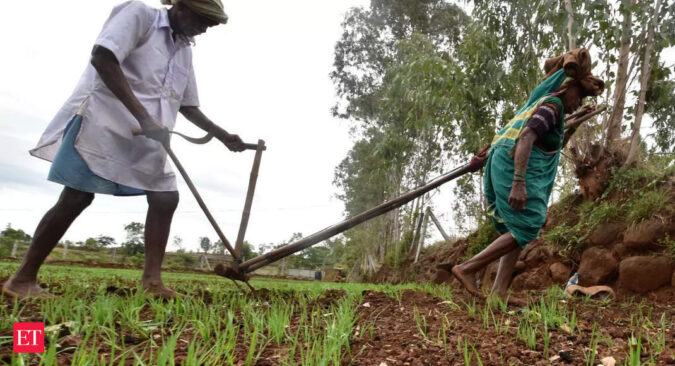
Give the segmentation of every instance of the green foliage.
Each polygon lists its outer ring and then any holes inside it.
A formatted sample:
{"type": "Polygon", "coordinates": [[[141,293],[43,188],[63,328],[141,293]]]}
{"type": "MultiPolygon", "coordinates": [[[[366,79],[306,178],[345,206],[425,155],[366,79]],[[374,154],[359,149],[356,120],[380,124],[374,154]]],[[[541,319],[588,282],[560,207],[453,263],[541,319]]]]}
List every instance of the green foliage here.
{"type": "Polygon", "coordinates": [[[137,222],[132,222],[124,226],[126,233],[126,241],[122,243],[122,247],[127,255],[132,255],[141,254],[145,253],[145,249],[144,234],[145,228],[144,224],[137,222]]]}
{"type": "Polygon", "coordinates": [[[675,80],[668,79],[673,73],[675,66],[671,64],[670,67],[658,64],[658,59],[651,72],[649,87],[646,94],[645,107],[645,112],[649,114],[653,119],[652,125],[655,129],[654,136],[654,146],[651,150],[671,153],[675,152],[675,80]]]}
{"type": "Polygon", "coordinates": [[[96,242],[96,246],[100,248],[106,247],[110,247],[115,246],[116,243],[114,238],[107,236],[103,235],[99,235],[95,240],[96,242]]]}
{"type": "Polygon", "coordinates": [[[544,239],[547,244],[563,248],[569,254],[582,249],[588,237],[597,226],[609,222],[623,222],[627,224],[634,224],[650,218],[658,214],[669,215],[673,209],[671,195],[666,182],[671,179],[675,171],[672,162],[673,158],[652,158],[644,164],[637,167],[621,168],[614,171],[608,188],[598,200],[576,203],[576,195],[563,198],[556,209],[558,214],[564,217],[556,226],[548,228],[544,235],[544,239]]]}
{"type": "Polygon", "coordinates": [[[649,191],[642,194],[640,194],[634,199],[628,202],[627,206],[627,221],[631,223],[637,223],[650,218],[654,215],[664,210],[669,204],[669,198],[667,193],[663,191],[649,191]]]}
{"type": "Polygon", "coordinates": [[[253,258],[258,256],[258,252],[257,254],[253,249],[252,245],[246,241],[244,241],[242,245],[242,256],[245,261],[253,258]]]}
{"type": "Polygon", "coordinates": [[[178,255],[183,266],[187,268],[192,268],[197,261],[197,259],[194,255],[187,253],[179,253],[178,255]]]}
{"type": "Polygon", "coordinates": [[[199,239],[199,243],[201,250],[202,248],[203,253],[208,253],[208,252],[213,246],[210,239],[207,237],[200,237],[199,239]]]}
{"type": "Polygon", "coordinates": [[[471,235],[468,239],[468,245],[466,257],[472,257],[477,254],[488,246],[491,242],[495,240],[498,234],[491,220],[486,218],[482,220],[474,234],[471,235]]]}
{"type": "Polygon", "coordinates": [[[665,234],[667,235],[663,238],[659,240],[659,244],[663,245],[665,248],[671,259],[675,261],[675,240],[671,239],[669,234],[665,234]]]}
{"type": "Polygon", "coordinates": [[[562,247],[566,247],[572,250],[579,250],[585,242],[585,238],[581,233],[581,226],[577,225],[571,226],[566,223],[561,223],[546,232],[544,239],[547,244],[562,247]]]}
{"type": "Polygon", "coordinates": [[[0,232],[0,238],[6,238],[10,240],[15,240],[23,242],[27,242],[31,241],[32,237],[24,232],[23,230],[19,229],[13,229],[10,223],[8,223],[5,229],[0,232]]]}
{"type": "Polygon", "coordinates": [[[413,235],[413,230],[408,230],[403,233],[400,241],[394,245],[394,249],[390,250],[385,257],[385,263],[391,268],[396,269],[401,268],[407,257],[410,250],[410,245],[412,241],[413,235]]]}

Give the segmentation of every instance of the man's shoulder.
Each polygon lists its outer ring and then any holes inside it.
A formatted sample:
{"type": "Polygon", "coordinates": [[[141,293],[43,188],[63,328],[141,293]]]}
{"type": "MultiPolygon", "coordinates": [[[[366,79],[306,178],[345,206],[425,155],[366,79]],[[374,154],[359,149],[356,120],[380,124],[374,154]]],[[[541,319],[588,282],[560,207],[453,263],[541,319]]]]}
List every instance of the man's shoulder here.
{"type": "Polygon", "coordinates": [[[113,16],[121,12],[147,18],[145,19],[149,21],[153,21],[156,17],[160,10],[160,9],[152,7],[141,1],[137,0],[129,0],[115,6],[112,11],[113,16]]]}

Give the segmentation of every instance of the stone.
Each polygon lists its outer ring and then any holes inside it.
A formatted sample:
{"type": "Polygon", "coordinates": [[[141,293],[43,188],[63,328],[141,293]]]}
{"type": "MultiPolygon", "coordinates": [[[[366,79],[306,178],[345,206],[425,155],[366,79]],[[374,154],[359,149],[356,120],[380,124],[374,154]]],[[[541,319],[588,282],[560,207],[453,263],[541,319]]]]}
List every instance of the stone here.
{"type": "Polygon", "coordinates": [[[626,229],[626,225],[622,223],[611,222],[609,223],[599,224],[591,233],[588,238],[588,244],[591,246],[607,246],[616,242],[620,240],[620,238],[625,230],[626,229]]]}
{"type": "Polygon", "coordinates": [[[552,280],[556,283],[560,283],[564,284],[568,281],[571,276],[572,269],[564,264],[559,262],[555,262],[549,266],[549,270],[552,280]]]}
{"type": "Polygon", "coordinates": [[[558,354],[565,362],[570,363],[573,361],[573,358],[571,350],[560,350],[558,354]]]}
{"type": "Polygon", "coordinates": [[[662,286],[667,285],[672,281],[672,277],[673,271],[670,259],[666,257],[634,256],[622,260],[619,266],[619,282],[620,286],[634,292],[642,293],[655,290],[662,286]]]}
{"type": "Polygon", "coordinates": [[[546,262],[551,255],[550,249],[541,245],[534,248],[527,253],[524,259],[524,261],[527,267],[532,268],[536,267],[540,264],[546,262]]]}
{"type": "Polygon", "coordinates": [[[518,273],[522,272],[526,269],[526,265],[524,261],[519,260],[520,261],[517,261],[513,272],[518,273]]]}
{"type": "Polygon", "coordinates": [[[499,264],[500,260],[496,260],[491,263],[486,267],[482,278],[481,285],[484,288],[491,289],[494,282],[497,274],[499,264]]]}
{"type": "Polygon", "coordinates": [[[595,247],[591,247],[583,252],[578,272],[579,274],[579,285],[584,286],[604,285],[614,280],[617,274],[618,262],[610,250],[595,247]]]}
{"type": "Polygon", "coordinates": [[[433,278],[433,282],[437,284],[449,283],[454,277],[450,272],[443,269],[437,269],[437,270],[434,277],[433,278]]]}
{"type": "Polygon", "coordinates": [[[514,291],[531,290],[541,290],[549,287],[553,284],[550,276],[548,266],[542,266],[533,270],[529,270],[519,274],[512,279],[512,287],[514,291]]]}
{"type": "Polygon", "coordinates": [[[625,233],[623,242],[629,249],[645,251],[646,250],[658,249],[662,246],[657,241],[667,234],[668,225],[658,218],[654,218],[628,228],[625,233]]]}
{"type": "Polygon", "coordinates": [[[614,245],[612,249],[612,254],[618,259],[622,259],[626,257],[631,256],[630,255],[632,251],[631,250],[627,245],[623,243],[619,243],[619,244],[614,245]]]}

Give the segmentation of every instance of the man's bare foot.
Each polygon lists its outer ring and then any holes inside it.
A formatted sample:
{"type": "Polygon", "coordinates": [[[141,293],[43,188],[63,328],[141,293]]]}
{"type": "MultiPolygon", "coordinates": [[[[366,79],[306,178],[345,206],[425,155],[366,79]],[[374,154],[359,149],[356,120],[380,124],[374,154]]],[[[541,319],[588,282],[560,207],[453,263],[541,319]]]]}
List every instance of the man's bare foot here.
{"type": "Polygon", "coordinates": [[[8,297],[20,299],[39,298],[45,299],[46,298],[52,298],[56,297],[40,287],[37,282],[33,281],[27,282],[19,282],[14,280],[14,278],[10,278],[10,279],[6,281],[2,288],[2,292],[8,297]]]}
{"type": "Polygon", "coordinates": [[[475,273],[468,273],[461,270],[462,265],[458,265],[451,268],[451,272],[462,284],[470,293],[476,296],[483,297],[483,295],[476,286],[475,281],[475,273]]]}
{"type": "Polygon", "coordinates": [[[181,298],[185,298],[185,295],[180,294],[170,288],[165,286],[161,281],[157,282],[145,281],[140,281],[146,295],[156,298],[172,299],[180,297],[181,298]]]}

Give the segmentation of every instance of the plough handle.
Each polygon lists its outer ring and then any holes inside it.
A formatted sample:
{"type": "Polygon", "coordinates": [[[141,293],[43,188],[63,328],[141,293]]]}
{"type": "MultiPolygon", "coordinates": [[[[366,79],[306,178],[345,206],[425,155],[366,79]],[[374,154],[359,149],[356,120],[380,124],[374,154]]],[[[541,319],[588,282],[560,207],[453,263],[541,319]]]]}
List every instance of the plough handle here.
{"type": "MultiPolygon", "coordinates": [[[[194,143],[201,144],[210,141],[213,136],[210,133],[205,136],[201,138],[193,138],[186,136],[181,133],[174,131],[169,131],[170,133],[179,135],[189,141],[194,143]]],[[[245,150],[257,150],[259,144],[255,143],[244,143],[245,150]]],[[[144,134],[143,130],[139,129],[132,129],[132,136],[143,136],[144,134]]],[[[266,150],[266,147],[263,147],[263,150],[266,150]]]]}

